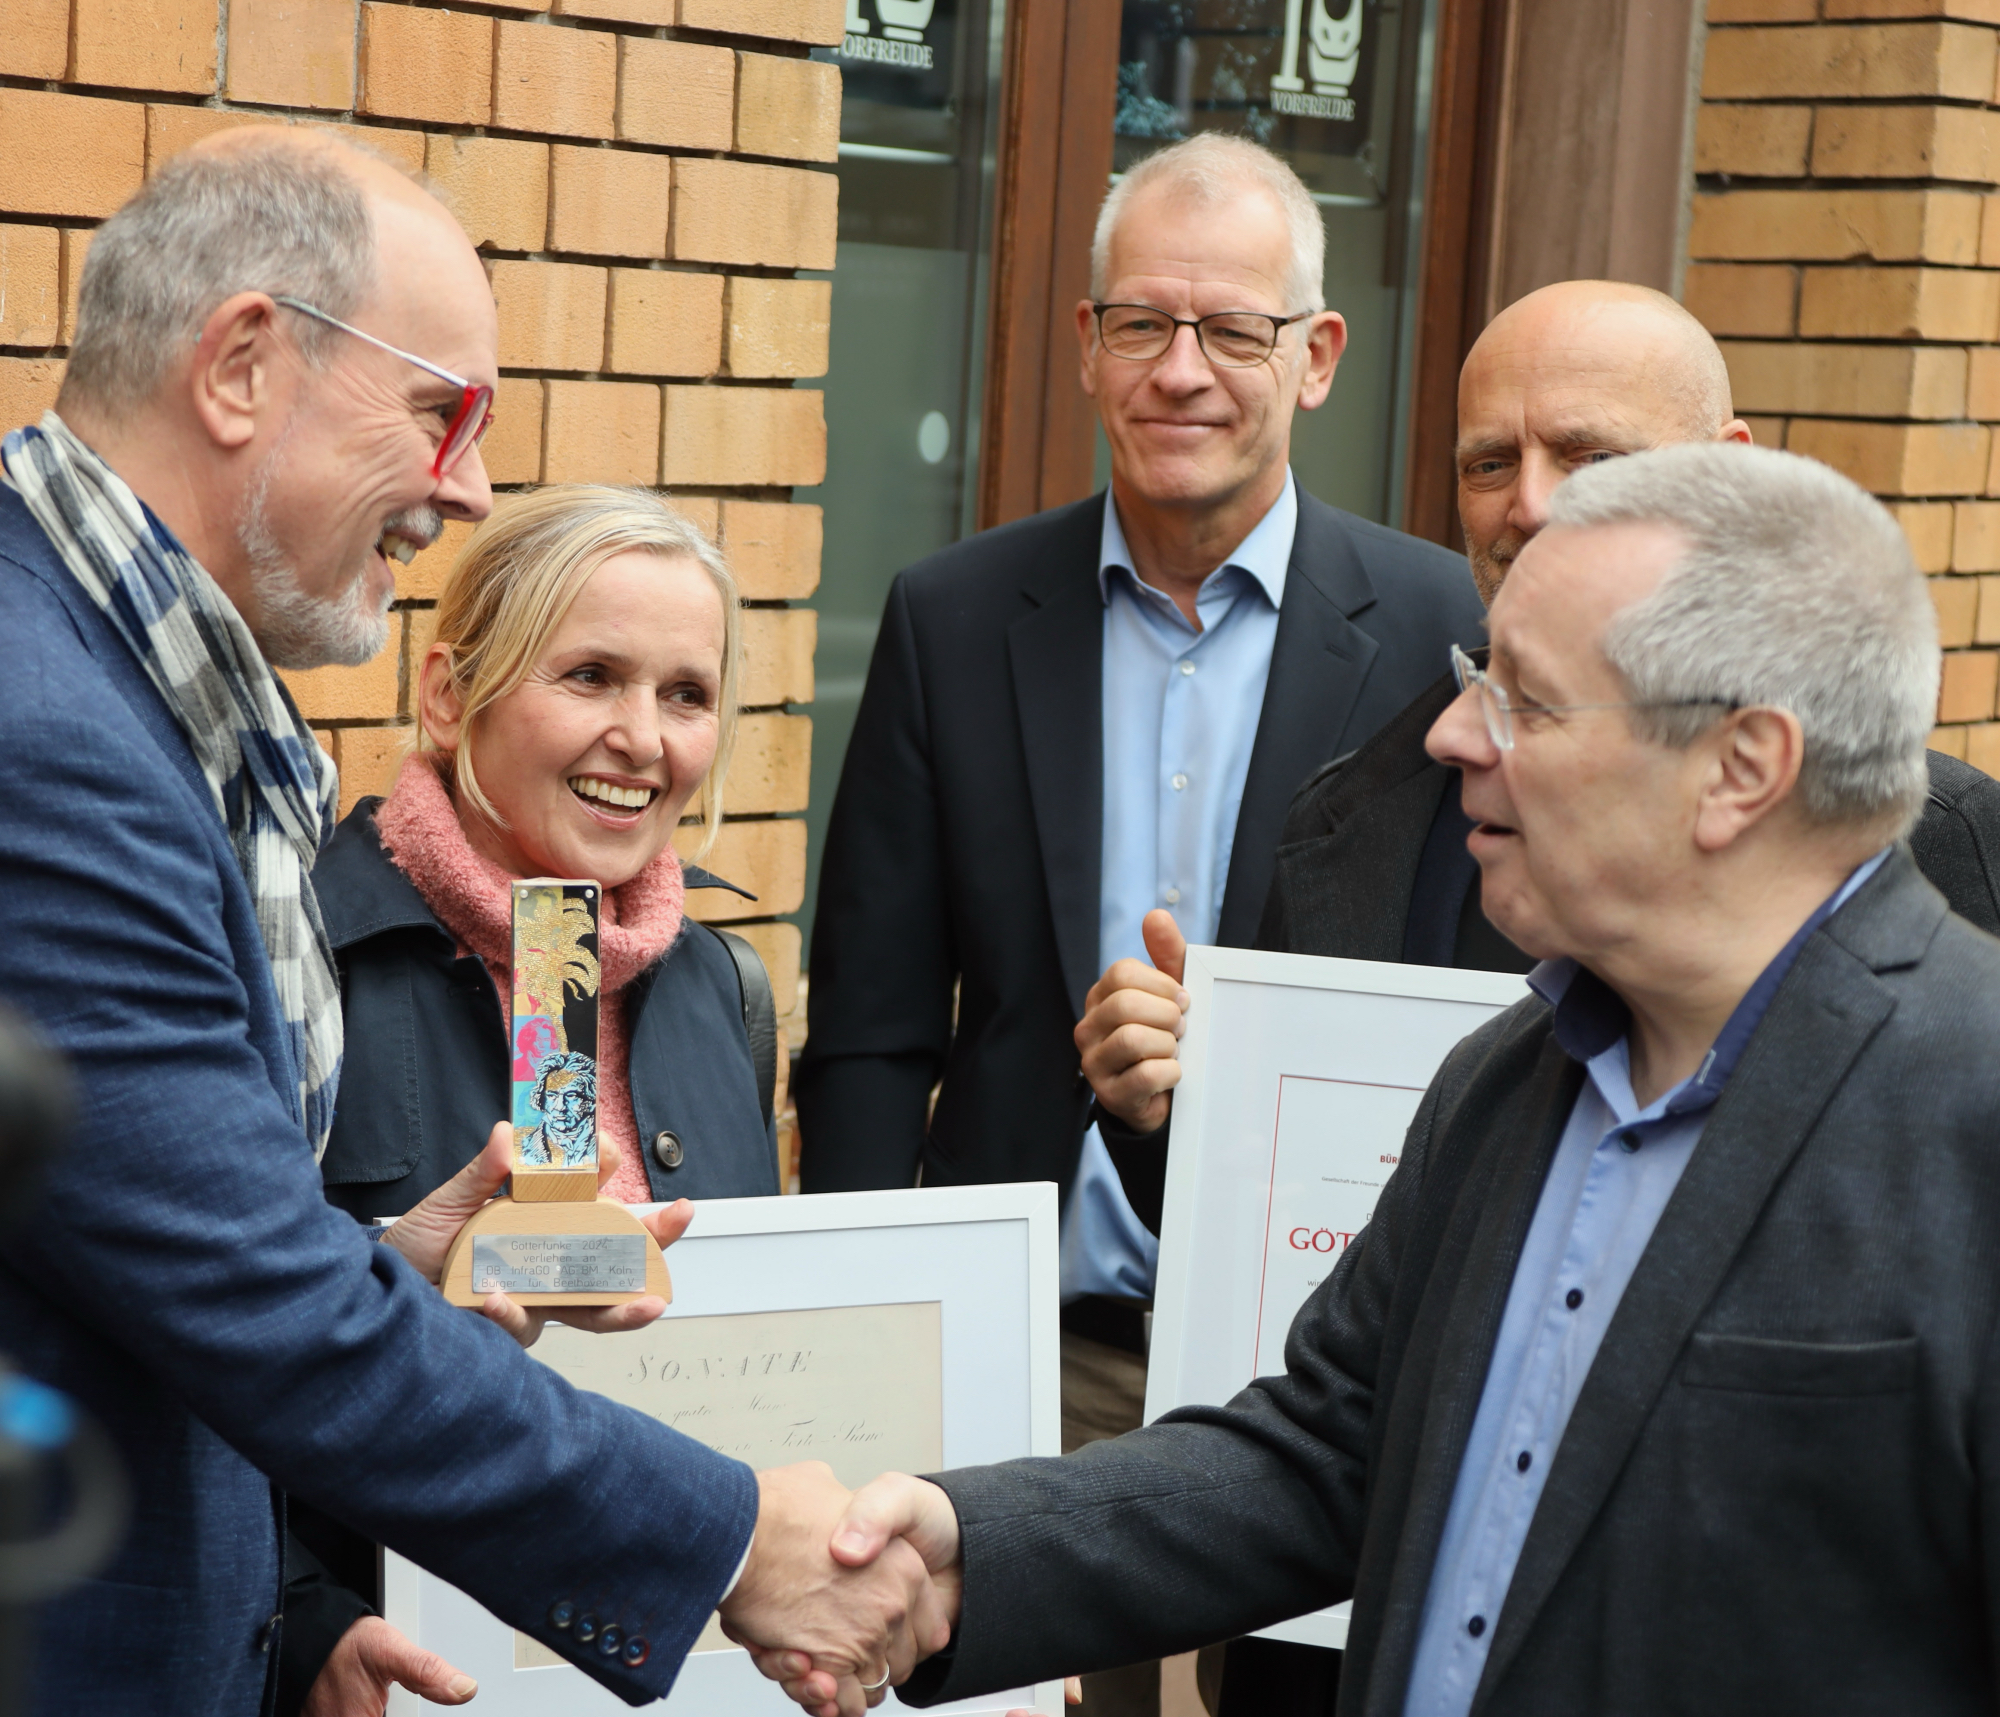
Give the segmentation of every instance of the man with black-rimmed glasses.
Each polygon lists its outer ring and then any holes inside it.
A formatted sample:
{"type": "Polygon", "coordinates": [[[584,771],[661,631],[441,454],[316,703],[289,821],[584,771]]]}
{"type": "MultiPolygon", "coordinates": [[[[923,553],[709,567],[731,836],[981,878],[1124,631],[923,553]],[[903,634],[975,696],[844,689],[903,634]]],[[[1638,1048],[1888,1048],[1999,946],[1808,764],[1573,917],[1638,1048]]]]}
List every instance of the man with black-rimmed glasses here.
{"type": "MultiPolygon", "coordinates": [[[[1327,507],[1300,489],[1288,465],[1293,416],[1328,399],[1347,329],[1323,298],[1324,225],[1310,195],[1283,161],[1245,140],[1207,134],[1152,155],[1108,194],[1096,230],[1091,298],[1076,306],[1082,373],[1112,452],[1110,493],[981,534],[906,570],[891,591],[828,830],[811,958],[810,1032],[797,1080],[806,1191],[1051,1178],[1064,1187],[1064,1430],[1068,1447],[1136,1425],[1143,1397],[1145,1322],[1157,1245],[1129,1208],[1095,1129],[1072,1035],[1096,975],[1118,957],[1142,956],[1141,919],[1165,905],[1195,939],[1248,945],[1261,915],[1286,802],[1317,765],[1360,744],[1439,672],[1450,644],[1478,641],[1481,606],[1463,558],[1327,507]]],[[[1101,1681],[1085,1690],[1091,1717],[1144,1708],[1151,1672],[1124,1698],[1101,1681]]]]}

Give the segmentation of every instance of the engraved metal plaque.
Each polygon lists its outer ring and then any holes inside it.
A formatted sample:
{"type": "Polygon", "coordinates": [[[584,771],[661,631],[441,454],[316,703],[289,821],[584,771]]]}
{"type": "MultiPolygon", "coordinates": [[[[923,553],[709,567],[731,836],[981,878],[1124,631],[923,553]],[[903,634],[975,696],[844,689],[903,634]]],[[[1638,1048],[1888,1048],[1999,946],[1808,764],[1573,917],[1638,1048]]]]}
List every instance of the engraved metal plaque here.
{"type": "Polygon", "coordinates": [[[473,1290],[483,1294],[497,1290],[508,1293],[643,1293],[646,1288],[646,1236],[638,1233],[627,1235],[571,1234],[502,1234],[474,1237],[471,1274],[473,1290]]]}

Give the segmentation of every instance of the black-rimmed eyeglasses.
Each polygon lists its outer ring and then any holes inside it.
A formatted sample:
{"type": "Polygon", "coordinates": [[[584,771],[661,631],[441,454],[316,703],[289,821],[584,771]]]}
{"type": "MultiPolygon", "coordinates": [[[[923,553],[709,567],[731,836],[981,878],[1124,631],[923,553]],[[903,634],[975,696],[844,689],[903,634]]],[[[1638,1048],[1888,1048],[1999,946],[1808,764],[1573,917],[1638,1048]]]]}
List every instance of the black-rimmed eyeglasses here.
{"type": "Polygon", "coordinates": [[[1192,328],[1201,351],[1213,362],[1226,367],[1249,368],[1267,362],[1275,349],[1280,331],[1294,323],[1309,319],[1313,311],[1286,317],[1243,311],[1222,312],[1191,320],[1177,318],[1157,308],[1140,304],[1092,303],[1102,346],[1112,356],[1135,361],[1150,361],[1165,355],[1182,327],[1192,328]]]}

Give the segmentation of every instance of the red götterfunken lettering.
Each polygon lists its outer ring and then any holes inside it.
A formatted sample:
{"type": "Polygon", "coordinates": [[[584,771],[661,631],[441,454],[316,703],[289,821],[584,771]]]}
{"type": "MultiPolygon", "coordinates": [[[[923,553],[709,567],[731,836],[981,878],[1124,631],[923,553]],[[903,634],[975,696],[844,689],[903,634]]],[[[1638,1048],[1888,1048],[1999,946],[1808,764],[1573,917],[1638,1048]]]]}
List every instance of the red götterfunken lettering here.
{"type": "Polygon", "coordinates": [[[1327,1254],[1343,1251],[1356,1235],[1351,1231],[1337,1231],[1326,1228],[1311,1228],[1300,1226],[1289,1231],[1288,1242],[1292,1249],[1327,1254]]]}

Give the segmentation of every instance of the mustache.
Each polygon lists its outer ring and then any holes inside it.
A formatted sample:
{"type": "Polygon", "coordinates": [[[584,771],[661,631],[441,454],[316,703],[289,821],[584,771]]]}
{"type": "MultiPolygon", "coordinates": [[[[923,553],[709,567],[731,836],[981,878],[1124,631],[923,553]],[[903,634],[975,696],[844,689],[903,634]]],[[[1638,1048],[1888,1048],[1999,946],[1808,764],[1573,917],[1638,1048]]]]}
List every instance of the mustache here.
{"type": "Polygon", "coordinates": [[[428,505],[421,505],[397,512],[383,521],[378,537],[393,532],[420,544],[422,548],[431,547],[442,533],[445,522],[440,510],[428,505]]]}

